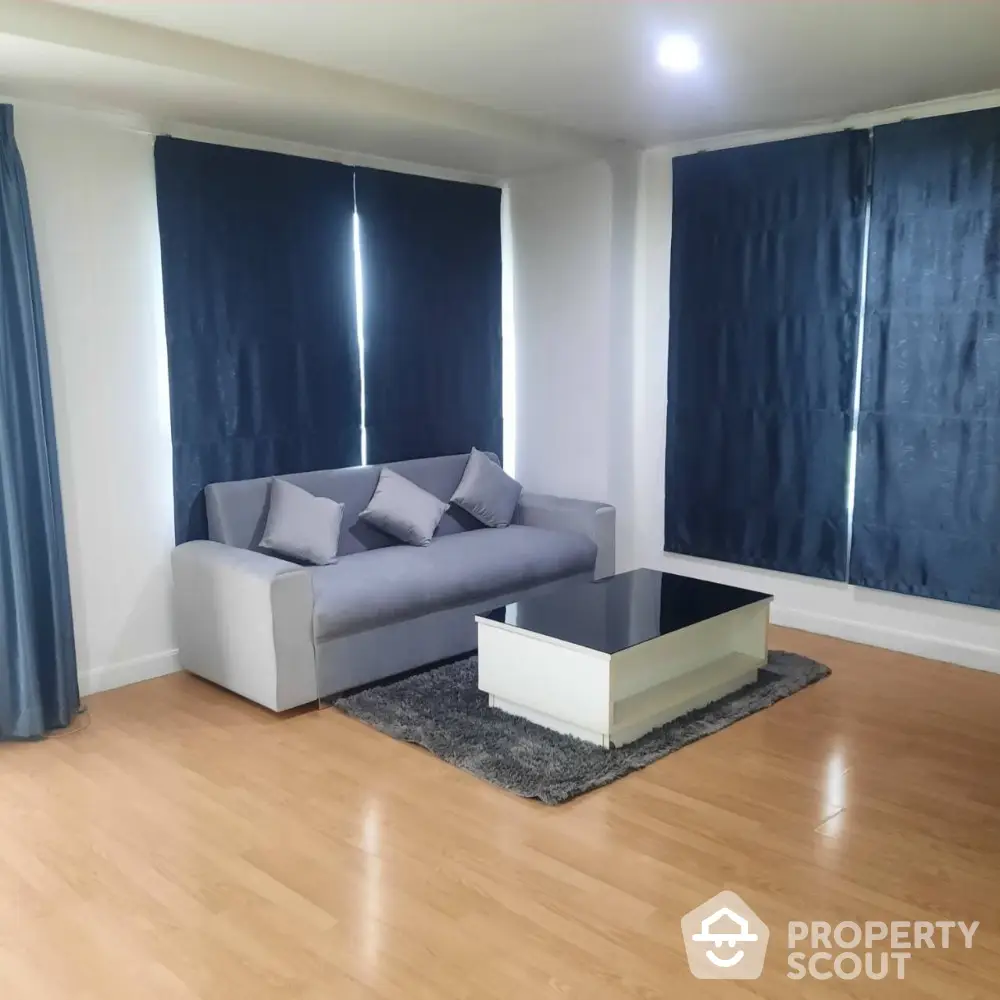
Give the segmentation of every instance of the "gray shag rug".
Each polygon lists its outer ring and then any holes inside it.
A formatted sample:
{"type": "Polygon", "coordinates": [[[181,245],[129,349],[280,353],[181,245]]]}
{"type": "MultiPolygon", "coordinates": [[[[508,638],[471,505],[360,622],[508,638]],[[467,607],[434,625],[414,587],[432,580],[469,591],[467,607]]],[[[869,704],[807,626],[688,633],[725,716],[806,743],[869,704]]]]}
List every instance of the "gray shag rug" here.
{"type": "Polygon", "coordinates": [[[441,759],[520,796],[552,805],[562,803],[642,768],[683,747],[770,706],[829,675],[829,667],[793,653],[771,652],[755,683],[654,730],[634,742],[619,748],[606,749],[554,731],[488,706],[488,696],[478,690],[476,656],[471,657],[333,699],[334,707],[394,738],[417,744],[441,759]]]}

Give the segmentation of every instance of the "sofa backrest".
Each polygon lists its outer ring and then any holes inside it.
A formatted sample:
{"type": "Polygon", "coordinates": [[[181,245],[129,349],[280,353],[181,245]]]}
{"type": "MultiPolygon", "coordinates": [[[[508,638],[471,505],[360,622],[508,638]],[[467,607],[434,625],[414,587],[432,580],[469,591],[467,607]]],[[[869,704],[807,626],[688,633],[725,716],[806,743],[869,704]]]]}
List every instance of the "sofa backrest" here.
{"type": "MultiPolygon", "coordinates": [[[[378,530],[356,520],[373,495],[382,465],[316,471],[284,475],[279,477],[318,496],[328,497],[345,505],[339,552],[348,554],[399,543],[378,530]]],[[[256,548],[262,538],[268,510],[270,477],[259,479],[213,484],[205,490],[210,540],[242,548],[256,548]]],[[[461,454],[391,463],[387,466],[447,503],[463,475],[469,454],[461,454]]],[[[438,526],[437,536],[482,526],[462,510],[450,506],[438,526]]]]}

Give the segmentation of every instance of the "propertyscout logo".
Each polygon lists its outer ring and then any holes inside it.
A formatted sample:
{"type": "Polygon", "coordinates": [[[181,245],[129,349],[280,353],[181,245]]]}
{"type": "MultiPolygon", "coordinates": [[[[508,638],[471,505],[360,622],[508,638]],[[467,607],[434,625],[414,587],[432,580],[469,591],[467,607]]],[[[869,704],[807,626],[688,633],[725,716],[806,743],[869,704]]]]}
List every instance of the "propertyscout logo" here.
{"type": "MultiPolygon", "coordinates": [[[[787,926],[787,953],[784,974],[791,980],[811,979],[905,979],[907,965],[916,950],[927,948],[971,947],[980,922],[946,921],[875,921],[861,923],[846,921],[835,924],[823,921],[790,921],[787,926]]],[[[757,979],[762,975],[769,939],[769,928],[736,893],[726,890],[682,917],[682,931],[691,974],[700,979],[757,979]]]]}
{"type": "Polygon", "coordinates": [[[682,929],[690,970],[698,979],[758,979],[762,973],[770,932],[764,923],[736,893],[726,890],[682,917],[682,929]]]}

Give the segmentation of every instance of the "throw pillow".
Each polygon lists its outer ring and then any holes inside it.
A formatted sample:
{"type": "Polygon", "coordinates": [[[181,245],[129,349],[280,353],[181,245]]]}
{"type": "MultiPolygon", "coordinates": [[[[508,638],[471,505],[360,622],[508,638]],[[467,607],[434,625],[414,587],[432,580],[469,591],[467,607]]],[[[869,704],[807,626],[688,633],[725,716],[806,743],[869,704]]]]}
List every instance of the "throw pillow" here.
{"type": "Polygon", "coordinates": [[[440,520],[447,509],[447,504],[404,477],[387,468],[382,468],[374,494],[365,510],[359,515],[359,519],[408,544],[424,546],[429,545],[440,520]]]}
{"type": "Polygon", "coordinates": [[[265,529],[259,547],[277,554],[314,565],[328,565],[336,562],[344,505],[328,498],[318,497],[286,481],[275,478],[270,483],[270,504],[265,529]]]}
{"type": "Polygon", "coordinates": [[[462,478],[452,497],[451,502],[466,511],[487,527],[508,527],[512,520],[522,491],[522,485],[507,474],[488,454],[473,448],[462,478]]]}

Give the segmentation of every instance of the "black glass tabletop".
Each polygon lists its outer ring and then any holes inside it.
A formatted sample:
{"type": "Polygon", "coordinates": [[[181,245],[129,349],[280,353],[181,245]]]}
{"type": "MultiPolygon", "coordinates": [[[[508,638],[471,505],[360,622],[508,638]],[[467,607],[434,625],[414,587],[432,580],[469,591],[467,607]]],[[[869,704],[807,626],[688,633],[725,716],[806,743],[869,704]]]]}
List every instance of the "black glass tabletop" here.
{"type": "Polygon", "coordinates": [[[600,581],[573,581],[554,588],[546,594],[513,603],[482,616],[539,634],[605,653],[612,654],[655,638],[769,599],[771,595],[667,573],[644,569],[617,575],[600,581]]]}

